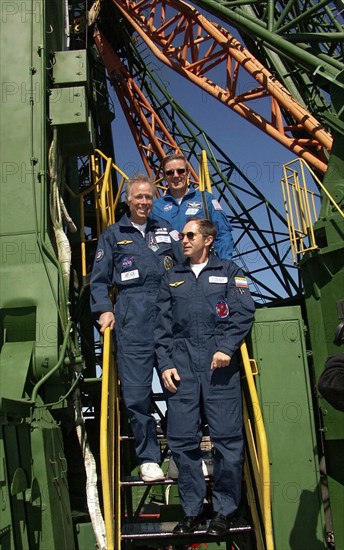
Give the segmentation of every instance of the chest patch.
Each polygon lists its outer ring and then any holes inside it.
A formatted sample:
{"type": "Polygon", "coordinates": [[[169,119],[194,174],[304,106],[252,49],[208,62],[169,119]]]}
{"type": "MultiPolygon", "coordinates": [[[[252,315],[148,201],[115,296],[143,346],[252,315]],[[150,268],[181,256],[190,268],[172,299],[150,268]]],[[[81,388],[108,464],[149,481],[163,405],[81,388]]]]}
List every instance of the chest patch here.
{"type": "Polygon", "coordinates": [[[165,256],[163,262],[165,270],[167,271],[173,267],[173,261],[171,257],[169,256],[165,256]]]}
{"type": "Polygon", "coordinates": [[[171,243],[171,237],[168,235],[156,235],[156,237],[155,238],[157,243],[171,243]]]}
{"type": "Polygon", "coordinates": [[[134,256],[128,256],[124,258],[122,262],[122,267],[125,269],[132,267],[134,260],[134,256]]]}
{"type": "Polygon", "coordinates": [[[169,203],[165,205],[163,210],[166,212],[170,211],[173,207],[173,204],[171,203],[169,203]]]}
{"type": "Polygon", "coordinates": [[[126,281],[139,278],[139,273],[138,269],[137,269],[130,271],[121,273],[121,281],[126,281]]]}
{"type": "Polygon", "coordinates": [[[224,301],[221,301],[217,302],[216,307],[216,312],[217,316],[221,318],[225,318],[228,317],[229,313],[229,308],[227,302],[223,300],[224,301]]]}
{"type": "Polygon", "coordinates": [[[149,236],[149,240],[148,247],[154,252],[156,252],[159,248],[159,247],[158,243],[154,234],[150,234],[149,236]]]}
{"type": "Polygon", "coordinates": [[[214,276],[209,276],[209,283],[221,284],[222,283],[228,283],[228,277],[214,276]]]}
{"type": "Polygon", "coordinates": [[[188,207],[185,213],[185,215],[189,216],[193,216],[197,214],[199,212],[199,208],[194,208],[188,207]]]}

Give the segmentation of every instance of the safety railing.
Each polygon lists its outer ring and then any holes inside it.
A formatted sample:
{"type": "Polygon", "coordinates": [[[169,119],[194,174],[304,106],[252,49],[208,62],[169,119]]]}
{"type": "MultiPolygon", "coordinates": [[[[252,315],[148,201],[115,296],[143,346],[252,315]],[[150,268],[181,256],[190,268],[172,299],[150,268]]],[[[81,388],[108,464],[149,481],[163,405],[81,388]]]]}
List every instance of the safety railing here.
{"type": "Polygon", "coordinates": [[[87,196],[93,194],[96,214],[96,230],[98,238],[104,229],[115,222],[115,212],[120,199],[121,194],[124,184],[128,177],[110,158],[103,154],[100,150],[96,149],[95,154],[90,157],[90,164],[92,180],[92,184],[83,191],[77,194],[66,184],[66,188],[71,196],[79,200],[80,220],[81,269],[82,275],[85,278],[87,273],[86,250],[86,246],[95,240],[87,239],[85,229],[85,200],[87,196]],[[112,170],[114,170],[119,174],[121,178],[117,193],[114,199],[113,193],[112,170]],[[99,156],[105,160],[105,168],[104,173],[100,175],[100,167],[99,156]]]}
{"type": "Polygon", "coordinates": [[[318,186],[328,198],[333,207],[344,217],[344,213],[338,205],[335,200],[304,159],[296,159],[287,163],[283,167],[284,177],[281,181],[283,196],[292,254],[294,263],[297,263],[298,257],[308,251],[317,249],[313,226],[317,218],[316,200],[320,198],[316,193],[308,190],[305,171],[307,170],[316,182],[318,186]]]}
{"type": "Polygon", "coordinates": [[[118,380],[114,362],[114,358],[112,338],[110,328],[106,328],[104,335],[102,371],[101,400],[100,431],[100,455],[101,477],[104,511],[104,518],[106,538],[106,546],[107,550],[120,549],[120,506],[116,505],[119,497],[118,485],[120,464],[118,451],[119,441],[118,388],[118,380]],[[115,519],[115,531],[114,528],[114,517],[115,519]]]}
{"type": "MultiPolygon", "coordinates": [[[[113,340],[110,328],[104,331],[103,350],[100,425],[100,461],[106,543],[107,550],[119,550],[121,546],[121,513],[120,490],[120,425],[119,402],[119,384],[114,356],[113,340]]],[[[100,150],[96,150],[91,159],[92,178],[93,182],[92,186],[80,196],[80,206],[82,213],[82,221],[84,221],[84,196],[94,191],[97,222],[96,223],[98,237],[105,228],[115,222],[115,213],[124,184],[128,177],[113,163],[112,159],[105,156],[100,150]],[[111,172],[112,168],[120,175],[121,179],[116,196],[114,198],[111,172]],[[99,172],[99,156],[105,160],[105,170],[102,176],[99,172]]],[[[85,233],[82,227],[82,257],[86,257],[85,249],[86,243],[84,237],[85,233]]],[[[86,275],[86,262],[83,267],[86,275]]]]}
{"type": "Polygon", "coordinates": [[[268,550],[274,550],[274,544],[271,509],[270,478],[270,468],[267,439],[264,424],[263,417],[253,375],[253,372],[257,372],[255,362],[249,359],[247,347],[244,341],[240,348],[247,386],[247,396],[243,395],[243,406],[244,426],[250,462],[252,469],[253,481],[258,497],[260,516],[255,506],[256,501],[251,480],[251,475],[246,462],[245,467],[246,485],[248,490],[248,494],[256,536],[258,550],[265,547],[268,550]],[[260,525],[260,517],[261,515],[264,529],[263,534],[260,525]]]}

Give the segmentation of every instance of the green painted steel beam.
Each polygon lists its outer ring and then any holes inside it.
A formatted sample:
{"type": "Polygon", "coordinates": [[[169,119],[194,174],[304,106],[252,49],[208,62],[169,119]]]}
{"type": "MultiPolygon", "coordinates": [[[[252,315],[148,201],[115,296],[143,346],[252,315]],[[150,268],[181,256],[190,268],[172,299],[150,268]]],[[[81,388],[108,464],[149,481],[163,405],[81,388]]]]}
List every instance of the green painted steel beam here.
{"type": "MultiPolygon", "coordinates": [[[[296,62],[305,69],[311,71],[316,74],[327,82],[334,84],[341,88],[344,88],[343,83],[338,78],[340,71],[339,67],[329,58],[325,60],[323,59],[319,63],[319,56],[311,53],[307,51],[303,48],[290,42],[288,37],[279,36],[276,28],[274,33],[269,29],[267,24],[257,18],[249,17],[247,13],[240,8],[234,9],[226,3],[226,5],[214,0],[196,0],[194,3],[206,10],[229,22],[241,31],[249,34],[255,40],[260,40],[265,45],[269,47],[276,52],[292,61],[296,62]]],[[[343,63],[342,69],[344,69],[343,63]]]]}

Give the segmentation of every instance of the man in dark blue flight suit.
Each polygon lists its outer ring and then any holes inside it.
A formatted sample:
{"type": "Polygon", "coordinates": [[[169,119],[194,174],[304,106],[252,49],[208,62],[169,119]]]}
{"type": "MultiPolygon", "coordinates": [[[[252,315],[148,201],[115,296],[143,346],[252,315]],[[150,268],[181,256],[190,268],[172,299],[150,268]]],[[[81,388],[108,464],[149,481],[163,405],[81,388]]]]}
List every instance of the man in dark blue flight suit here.
{"type": "Polygon", "coordinates": [[[222,261],[209,252],[216,235],[216,228],[209,220],[194,218],[186,224],[181,235],[183,250],[186,260],[165,274],[161,284],[158,299],[158,313],[155,331],[156,352],[163,383],[169,392],[167,440],[180,474],[178,479],[180,499],[185,515],[174,529],[175,533],[192,533],[204,523],[203,504],[206,493],[206,484],[202,473],[200,442],[201,438],[200,409],[202,402],[209,429],[210,437],[215,449],[213,501],[214,515],[208,529],[208,534],[220,536],[226,533],[230,524],[230,518],[239,506],[241,495],[241,478],[243,447],[240,375],[235,353],[250,329],[253,322],[255,308],[249,290],[247,281],[239,267],[233,261],[222,261]]]}
{"type": "Polygon", "coordinates": [[[156,299],[161,279],[165,271],[171,268],[176,258],[183,258],[177,232],[171,231],[166,222],[147,219],[152,207],[155,191],[155,187],[145,175],[140,174],[126,183],[126,199],[130,209],[130,217],[124,215],[121,220],[105,230],[99,240],[91,278],[91,310],[98,319],[100,330],[102,334],[106,328],[115,329],[117,353],[117,363],[123,399],[127,408],[135,441],[135,449],[143,481],[153,481],[165,478],[159,465],[160,459],[160,449],[157,441],[155,420],[150,413],[153,369],[155,364],[154,347],[154,327],[156,315],[156,299]],[[115,313],[109,292],[115,286],[117,290],[115,313]]]}
{"type": "Polygon", "coordinates": [[[163,168],[164,174],[168,187],[168,191],[165,195],[154,202],[152,213],[152,217],[162,218],[168,222],[172,228],[182,231],[184,226],[190,218],[195,217],[200,218],[207,217],[215,224],[217,231],[217,235],[214,244],[214,249],[219,258],[228,260],[232,259],[233,247],[232,227],[221,206],[212,194],[207,192],[202,192],[191,187],[188,187],[189,169],[186,159],[181,154],[175,153],[165,157],[163,161],[163,168]]]}

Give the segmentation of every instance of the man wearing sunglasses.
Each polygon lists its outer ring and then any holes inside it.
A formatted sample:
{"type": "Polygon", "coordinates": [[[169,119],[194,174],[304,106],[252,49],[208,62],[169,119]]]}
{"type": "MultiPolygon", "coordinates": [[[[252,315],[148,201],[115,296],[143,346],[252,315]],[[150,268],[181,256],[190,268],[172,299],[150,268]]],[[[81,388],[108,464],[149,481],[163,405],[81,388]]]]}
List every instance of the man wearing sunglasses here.
{"type": "Polygon", "coordinates": [[[243,445],[240,376],[236,351],[252,326],[255,307],[243,271],[232,261],[221,260],[210,252],[216,233],[215,225],[207,219],[192,218],[186,224],[180,236],[186,261],[177,265],[163,276],[158,298],[158,313],[155,331],[155,347],[158,360],[158,367],[165,387],[168,391],[168,412],[167,441],[179,471],[178,485],[180,498],[185,516],[173,529],[176,534],[192,533],[205,523],[203,504],[206,493],[206,483],[202,473],[200,444],[202,435],[200,417],[202,406],[208,423],[210,436],[215,450],[214,463],[213,509],[214,513],[207,531],[208,535],[221,537],[227,533],[232,516],[240,505],[243,445]]]}
{"type": "Polygon", "coordinates": [[[158,221],[147,218],[151,211],[156,190],[154,185],[143,173],[127,181],[126,190],[126,201],[129,206],[130,214],[124,216],[116,223],[107,228],[99,239],[91,279],[91,309],[98,322],[101,334],[108,327],[115,330],[117,363],[123,399],[127,408],[135,441],[135,448],[142,479],[149,482],[164,479],[164,474],[159,465],[160,459],[160,449],[156,434],[156,424],[151,412],[152,377],[155,364],[154,345],[154,325],[156,313],[156,299],[161,279],[165,271],[171,268],[176,258],[182,259],[177,231],[171,231],[165,221],[158,221]],[[114,286],[117,292],[115,314],[109,292],[114,286]]]}
{"type": "Polygon", "coordinates": [[[165,219],[172,227],[178,231],[182,231],[184,226],[191,217],[208,218],[215,223],[217,231],[217,236],[214,243],[214,249],[217,255],[222,259],[232,259],[233,245],[232,229],[230,223],[227,218],[218,201],[209,192],[202,192],[193,188],[188,188],[189,170],[188,165],[183,155],[177,153],[166,156],[163,161],[163,171],[169,189],[165,195],[154,202],[152,213],[152,217],[165,219]]]}

